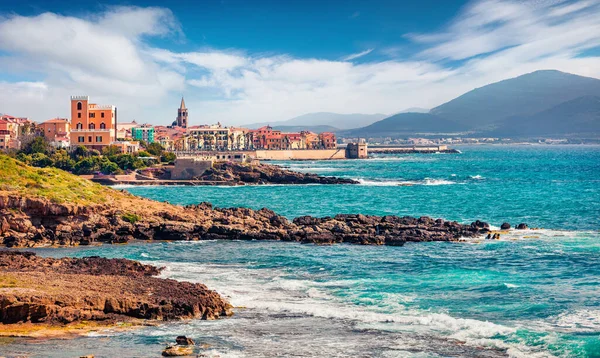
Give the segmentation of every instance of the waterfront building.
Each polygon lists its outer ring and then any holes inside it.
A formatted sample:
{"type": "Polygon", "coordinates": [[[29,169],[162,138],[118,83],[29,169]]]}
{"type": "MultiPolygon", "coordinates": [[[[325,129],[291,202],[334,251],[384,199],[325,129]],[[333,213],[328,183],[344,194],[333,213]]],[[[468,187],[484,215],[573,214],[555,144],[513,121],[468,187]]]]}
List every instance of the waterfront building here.
{"type": "Polygon", "coordinates": [[[64,148],[69,147],[70,143],[70,121],[65,118],[54,118],[41,123],[39,126],[40,131],[48,142],[52,145],[58,148],[64,148]]]}
{"type": "Polygon", "coordinates": [[[330,132],[323,132],[318,135],[319,140],[321,148],[326,149],[335,149],[337,146],[336,137],[334,133],[330,132]]]}
{"type": "Polygon", "coordinates": [[[116,141],[117,129],[117,110],[115,106],[111,105],[100,105],[89,102],[89,96],[71,96],[71,130],[70,141],[72,146],[77,146],[82,145],[94,149],[100,150],[105,147],[116,141]]]}
{"type": "Polygon", "coordinates": [[[230,137],[230,132],[229,128],[224,127],[223,128],[219,122],[217,125],[211,125],[195,126],[187,128],[187,142],[184,150],[229,150],[231,149],[229,141],[230,137]]]}
{"type": "Polygon", "coordinates": [[[302,131],[301,134],[304,140],[305,149],[319,149],[320,145],[320,142],[319,137],[317,134],[310,131],[302,131]]]}
{"type": "Polygon", "coordinates": [[[144,141],[147,143],[154,143],[155,139],[155,131],[154,127],[148,124],[144,124],[139,126],[131,128],[131,135],[132,139],[139,141],[144,141]]]}
{"type": "Polygon", "coordinates": [[[301,133],[284,133],[282,139],[282,149],[302,149],[305,147],[301,133]]]}

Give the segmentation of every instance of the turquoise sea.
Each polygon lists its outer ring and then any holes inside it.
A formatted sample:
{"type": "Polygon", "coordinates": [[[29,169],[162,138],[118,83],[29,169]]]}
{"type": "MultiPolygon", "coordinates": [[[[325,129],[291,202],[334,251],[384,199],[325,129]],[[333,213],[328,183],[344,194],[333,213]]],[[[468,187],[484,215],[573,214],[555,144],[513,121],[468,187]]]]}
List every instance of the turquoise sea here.
{"type": "Polygon", "coordinates": [[[275,163],[296,170],[360,179],[361,185],[335,185],[212,187],[125,187],[133,194],[184,205],[208,200],[218,206],[267,207],[291,218],[300,215],[326,216],[341,213],[387,214],[442,217],[468,223],[478,218],[498,227],[505,220],[513,225],[524,222],[540,230],[511,231],[496,242],[476,239],[463,243],[410,243],[402,247],[318,246],[271,242],[231,242],[215,241],[181,242],[64,249],[37,249],[38,254],[50,256],[82,256],[95,255],[130,258],[165,267],[164,277],[204,283],[229,298],[237,308],[232,319],[172,323],[126,332],[109,332],[71,340],[18,340],[0,347],[0,355],[11,356],[26,354],[37,357],[68,357],[94,353],[98,357],[157,357],[165,343],[173,341],[176,335],[184,334],[210,345],[204,353],[209,356],[241,357],[600,357],[600,147],[582,146],[459,146],[463,154],[380,155],[368,160],[275,163]]]}

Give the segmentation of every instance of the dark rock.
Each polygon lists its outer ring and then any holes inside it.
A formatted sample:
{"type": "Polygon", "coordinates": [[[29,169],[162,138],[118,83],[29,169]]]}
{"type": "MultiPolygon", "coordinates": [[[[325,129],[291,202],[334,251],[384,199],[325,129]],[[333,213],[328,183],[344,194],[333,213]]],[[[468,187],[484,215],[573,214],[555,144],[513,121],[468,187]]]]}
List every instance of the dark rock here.
{"type": "Polygon", "coordinates": [[[185,346],[190,345],[195,345],[195,344],[194,340],[185,336],[178,336],[176,339],[176,343],[179,345],[185,346]]]}
{"type": "Polygon", "coordinates": [[[520,230],[524,230],[528,229],[528,225],[525,223],[521,223],[517,225],[516,229],[520,230]]]}
{"type": "Polygon", "coordinates": [[[501,229],[503,230],[507,230],[511,228],[511,227],[510,223],[506,222],[505,222],[501,225],[501,229]]]}

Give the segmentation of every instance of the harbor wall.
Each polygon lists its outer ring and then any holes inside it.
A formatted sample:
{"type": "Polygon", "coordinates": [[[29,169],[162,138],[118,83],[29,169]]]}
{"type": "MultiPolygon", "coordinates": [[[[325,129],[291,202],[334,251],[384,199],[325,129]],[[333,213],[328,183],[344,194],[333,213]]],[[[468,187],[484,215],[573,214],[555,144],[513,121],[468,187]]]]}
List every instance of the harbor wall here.
{"type": "Polygon", "coordinates": [[[339,148],[337,149],[292,150],[257,150],[253,153],[258,160],[319,160],[342,159],[346,159],[346,148],[339,148]]]}

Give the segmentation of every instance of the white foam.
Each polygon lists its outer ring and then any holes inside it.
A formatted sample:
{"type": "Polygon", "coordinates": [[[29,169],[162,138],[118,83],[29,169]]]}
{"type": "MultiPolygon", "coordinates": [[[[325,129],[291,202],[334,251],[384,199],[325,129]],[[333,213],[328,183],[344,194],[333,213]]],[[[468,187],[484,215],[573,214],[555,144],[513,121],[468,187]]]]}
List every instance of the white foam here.
{"type": "Polygon", "coordinates": [[[475,176],[470,176],[471,179],[479,180],[486,179],[483,176],[479,175],[473,175],[475,176]]]}
{"type": "Polygon", "coordinates": [[[241,306],[258,311],[309,316],[353,322],[358,325],[374,329],[432,335],[464,341],[470,345],[479,345],[483,342],[490,346],[513,349],[513,356],[532,356],[529,348],[505,343],[501,340],[493,338],[498,335],[506,336],[515,333],[517,328],[479,320],[453,317],[447,313],[426,311],[407,308],[403,303],[410,301],[410,297],[404,298],[392,295],[386,297],[375,305],[355,305],[330,294],[327,287],[352,286],[352,282],[318,282],[308,279],[290,279],[287,273],[276,270],[251,270],[239,265],[214,265],[163,262],[159,264],[167,268],[161,273],[165,277],[205,283],[209,287],[226,296],[234,306],[241,306]]]}
{"type": "Polygon", "coordinates": [[[420,185],[431,186],[444,185],[465,184],[443,179],[436,179],[426,178],[423,180],[418,181],[410,180],[383,180],[379,181],[359,178],[358,180],[360,185],[373,186],[413,186],[420,185]]]}
{"type": "Polygon", "coordinates": [[[441,179],[437,179],[425,178],[423,186],[424,185],[433,186],[442,185],[446,185],[463,184],[447,180],[441,179]]]}

